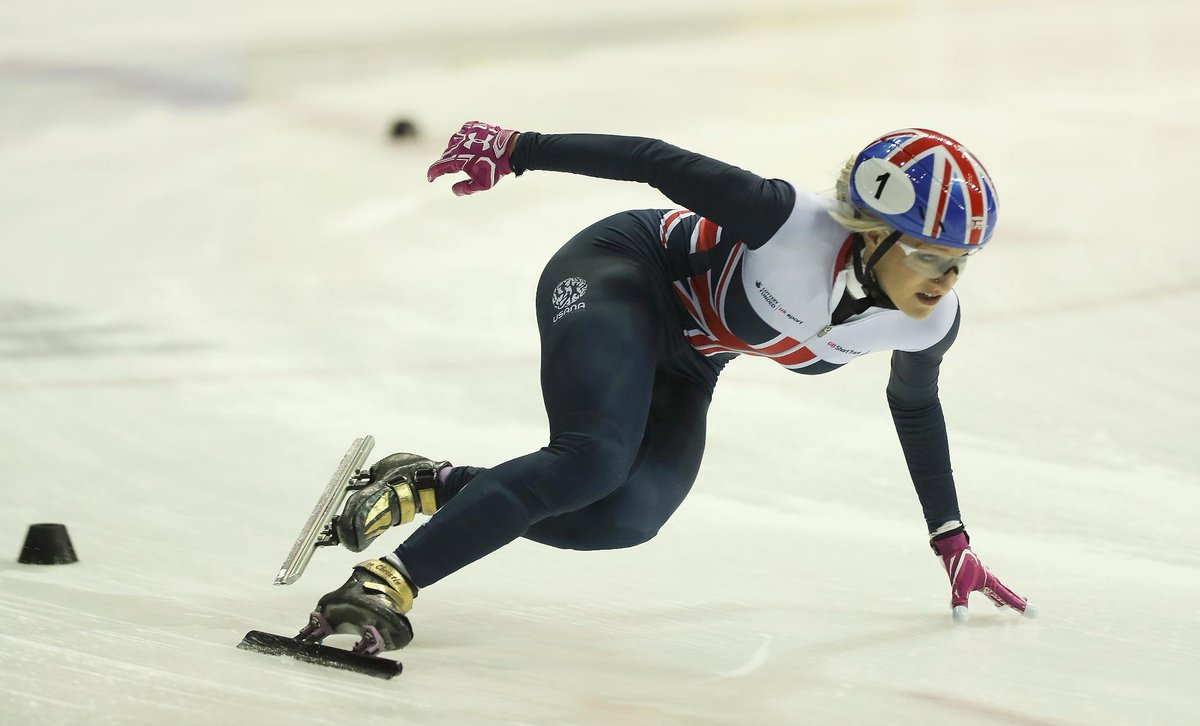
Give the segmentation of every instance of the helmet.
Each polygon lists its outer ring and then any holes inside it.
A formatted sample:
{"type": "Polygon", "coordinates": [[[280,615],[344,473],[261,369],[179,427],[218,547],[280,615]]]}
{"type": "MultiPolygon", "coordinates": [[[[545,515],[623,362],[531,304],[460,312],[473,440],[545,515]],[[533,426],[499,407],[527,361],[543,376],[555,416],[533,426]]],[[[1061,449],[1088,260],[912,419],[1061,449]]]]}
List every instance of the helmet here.
{"type": "Polygon", "coordinates": [[[985,168],[971,152],[950,137],[927,129],[911,128],[894,131],[873,141],[858,154],[851,169],[849,191],[851,206],[880,218],[899,232],[935,244],[959,248],[978,249],[990,239],[995,228],[998,202],[993,184],[985,168]]]}

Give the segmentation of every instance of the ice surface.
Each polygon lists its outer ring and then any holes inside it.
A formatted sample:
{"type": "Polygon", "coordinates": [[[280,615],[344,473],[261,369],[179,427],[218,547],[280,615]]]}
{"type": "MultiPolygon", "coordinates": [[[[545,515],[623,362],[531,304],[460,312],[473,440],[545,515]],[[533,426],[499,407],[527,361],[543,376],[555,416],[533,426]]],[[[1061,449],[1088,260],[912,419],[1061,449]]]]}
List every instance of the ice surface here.
{"type": "Polygon", "coordinates": [[[1197,710],[1200,482],[1196,372],[1200,260],[1191,211],[1200,159],[1199,8],[1194,2],[795,2],[606,2],[461,4],[190,1],[170,3],[13,0],[0,11],[0,554],[0,724],[436,724],[883,723],[1110,724],[1190,722],[1197,710]],[[597,131],[655,136],[815,190],[827,190],[845,157],[877,133],[909,124],[937,127],[969,143],[996,178],[1004,209],[996,242],[963,280],[964,329],[944,368],[942,387],[964,515],[983,561],[1042,609],[1034,622],[974,600],[970,624],[952,626],[945,576],[924,542],[924,527],[883,399],[886,355],[810,380],[763,361],[737,360],[724,375],[711,412],[708,456],[693,494],[656,540],[630,551],[578,554],[520,541],[420,594],[403,676],[389,683],[235,650],[246,630],[296,631],[319,595],[340,583],[358,554],[322,550],[297,585],[272,588],[271,579],[331,469],[354,436],[375,434],[377,455],[402,449],[488,466],[544,444],[531,290],[543,263],[563,240],[593,220],[619,209],[668,205],[649,187],[537,172],[465,200],[423,177],[450,132],[472,117],[543,131],[597,131]],[[43,520],[68,524],[81,563],[43,568],[15,564],[26,526],[43,520]],[[385,135],[395,117],[412,118],[421,136],[395,145],[385,135]]]}

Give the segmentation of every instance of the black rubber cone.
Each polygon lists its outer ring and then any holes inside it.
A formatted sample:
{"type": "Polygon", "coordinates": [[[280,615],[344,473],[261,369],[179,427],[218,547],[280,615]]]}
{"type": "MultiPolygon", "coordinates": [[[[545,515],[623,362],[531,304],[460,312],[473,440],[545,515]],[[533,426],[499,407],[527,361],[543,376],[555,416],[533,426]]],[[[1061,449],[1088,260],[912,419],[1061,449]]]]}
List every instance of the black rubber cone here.
{"type": "Polygon", "coordinates": [[[23,564],[49,565],[74,563],[78,560],[65,525],[61,524],[34,524],[30,526],[18,561],[23,564]]]}

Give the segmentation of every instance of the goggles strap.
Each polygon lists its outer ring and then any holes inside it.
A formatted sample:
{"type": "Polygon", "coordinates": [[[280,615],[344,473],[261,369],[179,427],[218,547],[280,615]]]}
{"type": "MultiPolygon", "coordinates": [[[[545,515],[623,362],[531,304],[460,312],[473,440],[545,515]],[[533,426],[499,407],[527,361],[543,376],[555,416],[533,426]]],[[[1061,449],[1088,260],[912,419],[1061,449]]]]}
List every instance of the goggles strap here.
{"type": "Polygon", "coordinates": [[[889,234],[878,246],[867,262],[864,268],[864,273],[871,274],[875,265],[884,254],[899,240],[903,233],[897,230],[889,234]]]}

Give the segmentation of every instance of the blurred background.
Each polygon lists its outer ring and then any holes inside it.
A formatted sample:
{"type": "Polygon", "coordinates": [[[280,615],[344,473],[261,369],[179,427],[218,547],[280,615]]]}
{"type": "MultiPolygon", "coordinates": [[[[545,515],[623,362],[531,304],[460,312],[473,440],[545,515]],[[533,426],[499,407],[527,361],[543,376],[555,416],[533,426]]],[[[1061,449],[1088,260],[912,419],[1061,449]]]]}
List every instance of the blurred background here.
{"type": "MultiPolygon", "coordinates": [[[[0,8],[0,659],[0,714],[14,723],[323,723],[380,717],[415,723],[754,723],[974,721],[1017,724],[1180,723],[1200,704],[1189,683],[1200,665],[1192,599],[1200,593],[1200,453],[1192,442],[1200,410],[1194,371],[1200,251],[1188,242],[1187,201],[1199,163],[1200,7],[1193,2],[791,0],[449,4],[403,2],[6,2],[0,8]],[[939,129],[965,143],[988,165],[1002,200],[997,237],[959,285],[964,328],[943,367],[942,388],[964,517],[984,562],[1043,608],[1040,621],[1024,622],[979,603],[968,628],[950,627],[945,576],[932,554],[883,397],[888,356],[873,356],[813,379],[749,357],[729,364],[713,401],[706,462],[692,495],[656,540],[629,551],[576,554],[521,541],[421,593],[402,678],[385,683],[233,649],[247,629],[292,633],[320,595],[341,583],[357,555],[322,550],[300,584],[274,589],[270,581],[347,444],[367,432],[379,440],[373,459],[401,449],[486,467],[545,444],[532,290],[547,258],[578,229],[619,209],[673,206],[651,187],[542,172],[505,180],[491,193],[460,199],[423,174],[453,131],[470,118],[543,133],[585,131],[657,137],[814,191],[829,191],[844,160],[882,132],[913,125],[939,129]],[[67,523],[82,562],[42,568],[15,564],[27,525],[67,523]]],[[[392,531],[377,548],[382,555],[406,535],[392,531]]]]}

